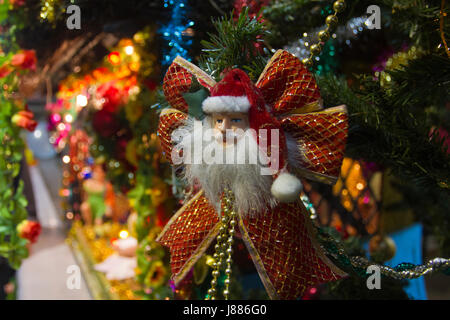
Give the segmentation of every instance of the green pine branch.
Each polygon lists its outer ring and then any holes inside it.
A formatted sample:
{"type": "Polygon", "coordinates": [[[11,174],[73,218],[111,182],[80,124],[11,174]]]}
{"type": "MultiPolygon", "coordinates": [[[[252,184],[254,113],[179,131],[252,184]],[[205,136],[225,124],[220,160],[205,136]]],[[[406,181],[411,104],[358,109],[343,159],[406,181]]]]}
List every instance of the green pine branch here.
{"type": "Polygon", "coordinates": [[[264,37],[268,33],[262,24],[255,19],[248,18],[248,9],[242,11],[237,21],[234,21],[233,15],[222,17],[213,22],[217,32],[216,34],[208,33],[210,40],[201,42],[204,48],[199,64],[201,68],[211,75],[217,80],[220,80],[221,74],[225,70],[233,68],[239,68],[245,70],[253,80],[256,80],[264,68],[267,60],[254,45],[258,43],[262,47],[264,37]]]}
{"type": "Polygon", "coordinates": [[[406,180],[425,188],[429,188],[448,193],[450,185],[450,158],[447,154],[443,141],[435,135],[430,135],[430,129],[427,125],[425,113],[412,113],[408,104],[402,105],[391,96],[388,91],[381,87],[378,81],[374,81],[368,78],[361,79],[360,89],[352,90],[344,81],[332,76],[325,76],[318,79],[318,84],[325,102],[327,106],[346,104],[350,115],[350,129],[346,152],[348,156],[375,162],[386,167],[391,168],[394,174],[406,180]]]}

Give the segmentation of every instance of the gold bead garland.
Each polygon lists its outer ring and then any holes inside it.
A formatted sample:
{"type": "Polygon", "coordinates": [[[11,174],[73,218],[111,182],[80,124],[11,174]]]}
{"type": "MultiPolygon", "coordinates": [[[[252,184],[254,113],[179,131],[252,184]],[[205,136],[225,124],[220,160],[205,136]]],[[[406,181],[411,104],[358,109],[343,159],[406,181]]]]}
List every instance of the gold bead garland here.
{"type": "Polygon", "coordinates": [[[230,190],[226,190],[223,200],[225,204],[223,207],[223,216],[221,220],[221,224],[215,247],[215,252],[213,256],[214,260],[212,274],[211,287],[208,291],[208,296],[205,300],[216,300],[217,296],[217,281],[220,275],[222,267],[225,266],[225,275],[223,295],[225,300],[229,300],[232,269],[232,256],[236,221],[236,213],[233,207],[233,196],[230,190]]]}
{"type": "Polygon", "coordinates": [[[310,53],[311,53],[310,57],[303,59],[302,62],[308,67],[313,67],[313,58],[321,52],[323,44],[320,42],[325,42],[329,40],[331,32],[337,27],[338,21],[337,14],[345,10],[346,5],[345,0],[338,0],[333,3],[334,14],[327,16],[325,22],[327,26],[326,29],[322,30],[318,33],[319,43],[311,45],[310,48],[310,53]]]}

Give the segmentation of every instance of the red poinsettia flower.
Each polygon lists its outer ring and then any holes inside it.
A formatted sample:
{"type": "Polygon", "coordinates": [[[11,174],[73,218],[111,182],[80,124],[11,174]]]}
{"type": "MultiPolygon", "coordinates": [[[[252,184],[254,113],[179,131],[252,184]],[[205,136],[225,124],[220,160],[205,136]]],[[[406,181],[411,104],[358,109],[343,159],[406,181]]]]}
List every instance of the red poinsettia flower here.
{"type": "Polygon", "coordinates": [[[0,79],[5,77],[9,75],[12,71],[12,70],[8,65],[4,65],[0,67],[0,79]]]}
{"type": "Polygon", "coordinates": [[[19,68],[19,69],[26,70],[30,70],[34,71],[36,70],[36,66],[37,60],[34,50],[21,50],[16,54],[12,57],[11,64],[12,65],[19,68]]]}
{"type": "Polygon", "coordinates": [[[34,131],[37,125],[37,122],[33,119],[34,117],[33,113],[29,111],[23,110],[22,110],[13,115],[12,119],[12,123],[27,130],[31,132],[34,131]]]}
{"type": "Polygon", "coordinates": [[[28,239],[31,243],[36,243],[37,239],[41,232],[41,226],[38,222],[26,220],[24,220],[17,226],[17,230],[19,234],[20,237],[24,239],[28,239]]]}

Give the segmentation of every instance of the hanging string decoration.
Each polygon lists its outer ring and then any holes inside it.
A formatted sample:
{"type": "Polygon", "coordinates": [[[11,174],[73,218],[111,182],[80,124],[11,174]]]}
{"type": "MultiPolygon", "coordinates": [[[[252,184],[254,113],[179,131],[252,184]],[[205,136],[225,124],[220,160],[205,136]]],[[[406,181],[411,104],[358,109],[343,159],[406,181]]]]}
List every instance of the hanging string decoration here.
{"type": "MultiPolygon", "coordinates": [[[[313,58],[317,66],[316,74],[320,74],[332,71],[336,68],[336,61],[335,57],[337,53],[337,44],[341,45],[352,46],[352,39],[358,38],[356,37],[369,27],[369,21],[366,16],[351,18],[345,25],[337,27],[335,31],[329,34],[330,42],[325,42],[319,56],[318,55],[313,58]]],[[[302,38],[286,46],[285,49],[303,60],[308,58],[311,53],[310,49],[313,45],[314,41],[318,39],[322,41],[327,38],[328,34],[323,32],[325,25],[307,32],[303,33],[302,38]]]]}
{"type": "Polygon", "coordinates": [[[333,5],[334,13],[329,15],[325,20],[326,28],[318,32],[318,36],[319,42],[311,45],[309,48],[310,50],[310,54],[309,58],[304,58],[302,61],[306,66],[311,67],[313,66],[313,60],[315,56],[319,55],[325,42],[329,40],[332,32],[336,29],[338,23],[338,19],[337,14],[342,12],[346,9],[346,4],[344,0],[336,0],[333,5]]]}
{"type": "MultiPolygon", "coordinates": [[[[441,272],[447,275],[450,275],[450,259],[440,258],[435,258],[422,265],[417,265],[406,262],[401,263],[392,268],[384,265],[377,264],[368,260],[367,258],[359,256],[350,256],[346,253],[342,243],[326,232],[324,228],[316,227],[318,238],[323,247],[326,251],[329,258],[341,268],[349,273],[355,273],[361,276],[366,276],[366,271],[369,266],[378,266],[381,274],[388,277],[399,280],[406,279],[415,279],[427,275],[441,272]]],[[[306,195],[302,195],[302,200],[311,217],[315,215],[315,211],[309,199],[306,195]]]]}

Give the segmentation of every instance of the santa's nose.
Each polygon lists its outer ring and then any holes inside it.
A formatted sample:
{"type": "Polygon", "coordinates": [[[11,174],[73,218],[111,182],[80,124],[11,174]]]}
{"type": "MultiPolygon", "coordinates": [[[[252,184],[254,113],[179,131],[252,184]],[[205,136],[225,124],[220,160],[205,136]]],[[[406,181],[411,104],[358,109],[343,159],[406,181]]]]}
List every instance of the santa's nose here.
{"type": "Polygon", "coordinates": [[[222,125],[220,129],[223,135],[224,134],[226,133],[226,130],[232,129],[231,124],[231,120],[226,117],[224,117],[223,120],[222,125]]]}

